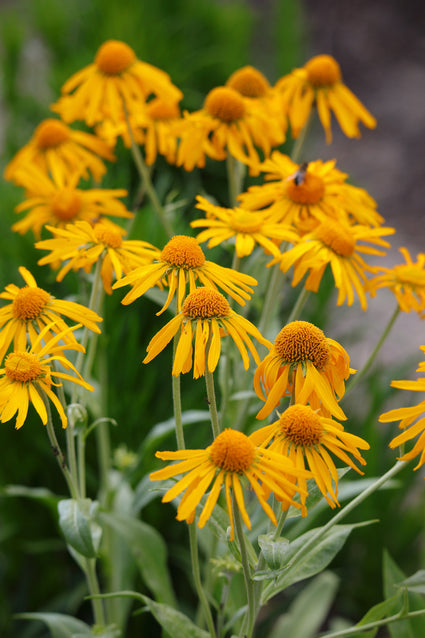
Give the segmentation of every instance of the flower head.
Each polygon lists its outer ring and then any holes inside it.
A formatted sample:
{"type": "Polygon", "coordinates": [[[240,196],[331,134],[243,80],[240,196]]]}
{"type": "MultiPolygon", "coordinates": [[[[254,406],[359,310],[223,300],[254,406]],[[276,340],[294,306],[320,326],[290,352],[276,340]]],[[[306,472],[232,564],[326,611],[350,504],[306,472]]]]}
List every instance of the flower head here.
{"type": "Polygon", "coordinates": [[[89,178],[89,171],[96,181],[100,181],[107,170],[101,158],[113,161],[115,158],[109,146],[97,136],[81,131],[72,129],[58,119],[49,118],[39,124],[30,140],[14,157],[7,166],[4,173],[5,179],[13,181],[22,186],[21,173],[35,165],[43,172],[51,176],[58,182],[63,182],[70,173],[80,172],[84,178],[89,178]]]}
{"type": "Polygon", "coordinates": [[[173,85],[167,73],[145,62],[138,60],[135,53],[125,42],[110,40],[102,44],[96,54],[94,62],[72,76],[62,87],[62,96],[58,102],[52,106],[52,110],[59,113],[64,121],[86,120],[87,125],[91,126],[108,119],[119,126],[125,109],[131,115],[150,97],[159,97],[170,102],[178,102],[182,97],[181,91],[173,85]]]}
{"type": "Polygon", "coordinates": [[[182,310],[153,337],[147,348],[147,355],[143,362],[148,363],[161,352],[176,334],[180,332],[173,365],[172,374],[176,376],[189,371],[192,367],[193,356],[193,377],[197,378],[205,374],[205,363],[209,372],[213,372],[217,366],[221,350],[221,337],[226,334],[231,337],[241,354],[245,371],[249,366],[247,347],[258,365],[260,358],[249,336],[254,336],[258,342],[270,347],[270,342],[264,338],[255,326],[246,319],[232,310],[225,297],[213,288],[201,287],[196,289],[187,296],[182,306],[182,310]],[[193,349],[193,338],[195,341],[193,349]]]}
{"type": "Polygon", "coordinates": [[[64,428],[67,424],[67,418],[61,403],[51,387],[62,383],[55,383],[54,379],[63,379],[77,384],[93,392],[92,386],[85,382],[72,364],[63,354],[63,350],[73,350],[84,352],[84,347],[68,337],[71,332],[81,326],[68,327],[54,335],[54,326],[50,323],[43,328],[29,351],[25,349],[15,350],[7,355],[4,361],[4,366],[0,371],[0,422],[7,422],[17,414],[15,428],[19,429],[24,423],[28,414],[29,404],[33,404],[43,423],[47,423],[48,417],[44,397],[49,398],[57,410],[64,428]],[[57,362],[67,370],[72,370],[75,375],[59,371],[52,365],[57,362]],[[46,344],[42,345],[44,339],[46,344]]]}
{"type": "Polygon", "coordinates": [[[278,262],[283,273],[294,265],[293,286],[297,285],[308,271],[309,274],[304,284],[305,289],[317,292],[327,265],[330,265],[338,293],[337,305],[342,305],[346,299],[349,307],[353,304],[355,292],[358,295],[362,309],[366,311],[367,305],[366,292],[368,285],[365,272],[376,272],[376,267],[369,266],[362,257],[361,253],[384,256],[385,252],[367,244],[389,248],[390,244],[382,239],[382,235],[387,235],[395,232],[394,228],[372,228],[358,224],[350,225],[332,220],[328,220],[315,227],[312,232],[305,234],[297,245],[272,260],[268,266],[278,262]],[[367,242],[366,246],[359,242],[367,242]]]}
{"type": "Polygon", "coordinates": [[[357,223],[364,225],[377,226],[384,222],[383,218],[377,213],[375,200],[363,189],[346,183],[348,176],[335,167],[335,161],[324,162],[320,160],[296,165],[289,157],[275,150],[259,167],[265,174],[266,183],[256,186],[252,186],[238,197],[243,207],[252,210],[262,210],[276,221],[294,225],[302,232],[308,232],[319,223],[331,219],[339,220],[350,224],[357,223]]]}
{"type": "Polygon", "coordinates": [[[129,304],[142,295],[150,288],[163,282],[168,286],[168,296],[164,305],[158,314],[166,310],[177,291],[177,310],[181,309],[187,286],[189,283],[189,292],[195,291],[197,279],[201,285],[215,289],[220,288],[235,299],[239,303],[243,305],[253,292],[251,286],[256,285],[257,281],[249,276],[206,260],[203,252],[196,239],[192,237],[183,235],[176,235],[165,245],[162,251],[158,250],[153,262],[145,266],[138,267],[113,285],[113,289],[129,284],[133,287],[122,300],[122,304],[129,304]]]}
{"type": "Polygon", "coordinates": [[[258,396],[266,403],[257,415],[258,419],[266,418],[279,403],[283,397],[292,394],[293,403],[308,404],[314,409],[321,409],[326,416],[333,415],[338,419],[345,420],[346,416],[338,404],[345,391],[345,381],[354,370],[349,368],[350,359],[343,347],[335,341],[326,337],[322,330],[307,321],[294,321],[283,327],[277,336],[269,353],[257,368],[254,378],[254,388],[258,396]]]}
{"type": "Polygon", "coordinates": [[[112,280],[121,278],[123,274],[131,271],[142,264],[150,263],[156,254],[156,250],[150,243],[140,240],[125,240],[126,231],[118,226],[106,220],[92,225],[84,221],[69,224],[64,228],[46,227],[54,237],[35,243],[36,248],[50,251],[50,253],[38,261],[39,265],[63,263],[62,268],[58,271],[57,281],[61,281],[69,271],[83,269],[88,273],[94,264],[101,260],[101,273],[104,289],[108,294],[112,294],[112,280]]]}
{"type": "MultiPolygon", "coordinates": [[[[336,421],[323,415],[306,405],[295,404],[289,407],[280,415],[277,421],[254,432],[251,436],[251,440],[257,445],[268,445],[268,448],[289,458],[297,468],[305,469],[306,464],[315,482],[331,507],[339,504],[337,499],[338,489],[338,476],[335,464],[330,452],[362,475],[355,462],[365,466],[365,462],[358,449],[369,450],[369,444],[361,438],[345,431],[343,426],[336,421]],[[353,455],[354,461],[349,455],[353,455]]],[[[305,478],[301,477],[298,481],[298,485],[306,491],[307,487],[305,478]]],[[[302,514],[306,515],[305,496],[301,493],[302,514]]]]}
{"type": "Polygon", "coordinates": [[[331,113],[333,112],[344,134],[350,138],[360,138],[359,121],[372,130],[376,125],[376,120],[351,91],[343,82],[340,66],[336,60],[330,55],[319,55],[312,58],[301,68],[297,68],[277,82],[275,88],[281,93],[284,109],[289,118],[293,137],[296,138],[304,127],[313,107],[316,106],[320,121],[325,131],[327,144],[332,141],[331,124],[331,113]]]}
{"type": "Polygon", "coordinates": [[[279,257],[279,250],[274,240],[280,243],[284,241],[295,243],[299,238],[297,233],[288,226],[270,221],[266,215],[260,211],[252,211],[242,208],[225,208],[213,205],[205,197],[197,196],[197,207],[207,212],[207,219],[198,219],[191,222],[193,228],[206,227],[197,237],[198,242],[208,241],[208,248],[212,248],[225,241],[231,239],[235,240],[235,248],[237,256],[241,258],[250,255],[258,243],[264,250],[279,257]]]}
{"type": "Polygon", "coordinates": [[[75,344],[76,340],[73,332],[65,332],[68,327],[62,316],[85,326],[96,333],[101,333],[97,324],[103,320],[98,314],[84,306],[74,302],[58,299],[37,285],[35,278],[26,268],[20,266],[19,271],[24,280],[26,285],[20,288],[14,284],[9,284],[0,295],[1,299],[8,300],[8,304],[0,308],[0,362],[3,358],[13,340],[13,350],[25,351],[28,338],[32,345],[37,341],[40,334],[48,324],[51,328],[45,338],[51,338],[60,331],[66,344],[75,344]]]}
{"type": "Polygon", "coordinates": [[[133,214],[127,210],[125,206],[118,198],[127,196],[127,191],[123,189],[83,189],[78,187],[81,175],[77,173],[69,174],[62,179],[57,176],[51,179],[39,170],[34,167],[21,174],[22,179],[21,183],[27,191],[27,199],[16,207],[15,212],[28,211],[25,217],[12,226],[12,230],[22,234],[31,229],[37,238],[40,236],[41,230],[47,224],[58,227],[64,227],[71,222],[84,220],[92,224],[102,218],[109,216],[124,218],[132,218],[133,214]]]}
{"type": "MultiPolygon", "coordinates": [[[[392,439],[389,445],[391,449],[401,446],[410,441],[418,437],[411,450],[400,455],[399,460],[407,461],[419,456],[418,462],[414,469],[416,470],[425,463],[425,400],[419,403],[415,406],[405,407],[394,409],[382,414],[378,421],[386,423],[396,421],[400,421],[399,428],[404,431],[392,439]]],[[[411,391],[425,392],[425,377],[421,377],[413,381],[403,380],[391,382],[391,386],[400,389],[411,391]]],[[[425,361],[420,363],[417,372],[425,373],[425,361]]],[[[425,352],[425,346],[421,346],[421,350],[425,352]]]]}
{"type": "Polygon", "coordinates": [[[266,500],[271,490],[284,504],[300,506],[292,501],[294,491],[304,491],[294,484],[299,472],[303,476],[307,476],[304,470],[295,470],[291,461],[281,455],[262,447],[256,446],[244,433],[226,428],[207,449],[184,450],[173,452],[157,452],[156,456],[163,460],[177,460],[178,462],[150,474],[150,480],[164,480],[181,474],[185,474],[174,486],[165,493],[162,502],[169,502],[184,492],[177,510],[178,521],[186,520],[189,524],[194,521],[196,508],[212,484],[212,487],[204,504],[198,522],[198,527],[202,528],[208,520],[216,504],[223,484],[231,527],[230,540],[234,539],[234,517],[232,499],[233,492],[236,505],[246,526],[251,529],[251,522],[245,506],[242,488],[244,482],[251,487],[263,509],[272,522],[276,525],[276,517],[266,500]]]}
{"type": "Polygon", "coordinates": [[[371,279],[368,284],[368,288],[372,296],[375,296],[378,288],[389,288],[395,296],[399,306],[400,310],[407,312],[413,310],[421,314],[425,311],[425,254],[420,252],[417,256],[417,262],[413,261],[407,248],[401,246],[400,251],[405,259],[406,263],[397,265],[391,268],[377,266],[375,272],[379,272],[383,273],[371,279]]]}

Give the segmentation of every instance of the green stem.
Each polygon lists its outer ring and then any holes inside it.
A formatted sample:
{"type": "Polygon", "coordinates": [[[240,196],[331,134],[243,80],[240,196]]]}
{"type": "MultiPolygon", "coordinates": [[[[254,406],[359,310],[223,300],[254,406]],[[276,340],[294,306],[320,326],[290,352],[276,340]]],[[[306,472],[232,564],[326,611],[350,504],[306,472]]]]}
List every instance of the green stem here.
{"type": "Polygon", "coordinates": [[[278,520],[276,528],[273,535],[273,540],[274,542],[278,540],[280,538],[282,530],[284,526],[288,513],[289,510],[281,510],[278,520]]]}
{"type": "Polygon", "coordinates": [[[244,578],[247,598],[248,614],[243,623],[241,629],[240,638],[251,638],[256,618],[256,610],[254,584],[252,577],[245,540],[240,513],[234,493],[232,493],[233,515],[236,539],[237,539],[239,547],[244,578]],[[245,627],[247,628],[245,632],[245,627]]]}
{"type": "Polygon", "coordinates": [[[293,322],[293,321],[297,320],[300,315],[305,303],[307,299],[310,294],[310,290],[307,290],[303,287],[293,308],[287,321],[287,323],[293,322]]]}
{"type": "Polygon", "coordinates": [[[211,422],[214,439],[220,434],[221,429],[219,423],[214,385],[214,378],[213,373],[208,370],[208,355],[210,348],[212,337],[211,327],[210,332],[206,347],[205,356],[205,379],[211,422]]]}
{"type": "Polygon", "coordinates": [[[313,110],[311,110],[308,118],[304,127],[301,131],[298,137],[295,141],[291,154],[291,158],[293,162],[299,163],[300,155],[306,139],[307,135],[312,119],[313,110]]]}
{"type": "Polygon", "coordinates": [[[195,523],[188,524],[189,531],[190,547],[192,567],[192,573],[197,594],[204,613],[205,619],[211,638],[216,638],[216,632],[208,600],[204,591],[201,580],[200,572],[197,537],[197,532],[195,523]]]}
{"type": "Polygon", "coordinates": [[[101,627],[105,627],[106,623],[105,615],[102,600],[99,598],[100,592],[96,571],[96,563],[95,559],[86,559],[86,569],[85,571],[90,594],[92,597],[91,599],[95,624],[101,627]]]}
{"type": "Polygon", "coordinates": [[[242,190],[242,186],[245,168],[239,161],[228,152],[227,155],[226,162],[228,182],[230,207],[234,207],[237,206],[237,197],[242,190]]]}
{"type": "Polygon", "coordinates": [[[328,633],[320,634],[320,638],[340,638],[353,635],[358,636],[359,633],[380,627],[398,621],[420,616],[425,614],[425,609],[404,613],[399,613],[380,620],[356,626],[346,629],[328,633]]]}
{"type": "MultiPolygon", "coordinates": [[[[177,446],[179,450],[185,449],[185,444],[182,417],[181,392],[181,379],[180,375],[172,375],[172,392],[174,413],[176,432],[177,446]]],[[[173,362],[174,360],[178,339],[176,335],[173,340],[173,362]]]]}
{"type": "Polygon", "coordinates": [[[260,319],[258,324],[258,328],[261,334],[263,334],[267,331],[272,315],[272,311],[276,304],[277,300],[279,297],[278,291],[281,286],[281,281],[282,273],[279,267],[279,264],[275,264],[272,268],[270,274],[267,284],[266,294],[260,319]]]}
{"type": "Polygon", "coordinates": [[[152,183],[149,171],[141,154],[139,147],[135,142],[133,133],[129,118],[128,112],[124,103],[123,108],[131,144],[131,151],[135,164],[144,187],[162,225],[169,239],[174,235],[173,230],[166,217],[165,212],[162,206],[152,183]]]}
{"type": "Polygon", "coordinates": [[[356,374],[347,386],[344,397],[352,390],[366,373],[369,369],[374,361],[379,351],[387,337],[400,312],[398,304],[391,317],[378,342],[366,363],[360,372],[356,374]]]}

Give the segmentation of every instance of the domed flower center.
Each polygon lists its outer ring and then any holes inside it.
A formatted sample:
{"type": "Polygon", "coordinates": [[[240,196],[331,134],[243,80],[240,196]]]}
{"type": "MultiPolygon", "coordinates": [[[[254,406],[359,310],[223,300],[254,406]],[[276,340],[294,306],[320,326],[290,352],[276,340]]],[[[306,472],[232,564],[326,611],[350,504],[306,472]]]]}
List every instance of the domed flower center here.
{"type": "Polygon", "coordinates": [[[95,59],[95,64],[101,72],[107,75],[119,75],[123,72],[136,60],[136,56],[133,50],[126,44],[120,41],[111,40],[104,43],[98,50],[95,59]]]}
{"type": "Polygon", "coordinates": [[[208,318],[215,318],[229,315],[230,311],[230,307],[227,301],[223,295],[217,291],[211,288],[203,287],[195,290],[186,297],[182,307],[182,312],[184,316],[191,319],[208,318]]]}
{"type": "Polygon", "coordinates": [[[307,72],[309,81],[313,86],[318,87],[335,84],[337,82],[341,81],[342,77],[340,66],[332,56],[328,55],[321,55],[311,58],[304,66],[304,68],[307,72]]]}
{"type": "Polygon", "coordinates": [[[245,97],[256,98],[264,96],[270,88],[269,82],[263,74],[252,66],[246,66],[232,73],[225,85],[232,88],[245,97]]]}
{"type": "Polygon", "coordinates": [[[122,236],[118,231],[111,228],[103,224],[97,224],[94,228],[94,233],[99,243],[102,243],[112,248],[119,248],[122,244],[122,236]]]}
{"type": "Polygon", "coordinates": [[[41,363],[34,354],[25,352],[12,352],[5,358],[5,373],[7,377],[14,381],[23,383],[33,381],[40,377],[42,374],[42,370],[41,363]]]}
{"type": "Polygon", "coordinates": [[[393,268],[394,273],[394,277],[397,282],[404,284],[408,284],[414,287],[425,287],[425,271],[420,266],[412,265],[398,265],[393,268]]]}
{"type": "Polygon", "coordinates": [[[255,458],[255,448],[253,444],[246,435],[239,431],[228,428],[218,435],[210,447],[210,457],[212,462],[219,468],[225,471],[242,474],[250,468],[255,458]]]}
{"type": "Polygon", "coordinates": [[[297,404],[286,409],[279,419],[280,430],[279,434],[283,435],[288,439],[296,446],[312,447],[320,443],[323,430],[318,414],[308,406],[297,404]]]}
{"type": "Polygon", "coordinates": [[[161,259],[169,263],[173,266],[177,267],[190,269],[202,266],[205,262],[205,257],[203,252],[195,238],[183,235],[176,235],[165,245],[161,253],[161,259]]]}
{"type": "Polygon", "coordinates": [[[180,117],[180,110],[178,105],[174,103],[168,103],[163,101],[159,99],[156,99],[147,104],[147,112],[149,116],[153,119],[158,120],[165,120],[172,119],[180,117]]]}
{"type": "Polygon", "coordinates": [[[42,288],[25,286],[18,291],[12,305],[12,313],[15,319],[19,319],[25,321],[30,321],[35,319],[40,316],[51,299],[51,295],[42,288]]]}
{"type": "Polygon", "coordinates": [[[237,91],[229,87],[216,87],[209,92],[205,100],[204,105],[205,110],[212,116],[219,119],[224,122],[228,123],[236,121],[243,117],[245,110],[243,99],[237,91]]]}
{"type": "Polygon", "coordinates": [[[255,212],[240,209],[235,211],[231,219],[230,224],[231,228],[237,232],[246,233],[254,233],[259,231],[262,225],[263,221],[261,215],[255,212]]]}
{"type": "Polygon", "coordinates": [[[314,204],[320,201],[325,191],[325,186],[323,181],[319,176],[307,171],[302,181],[296,178],[291,179],[286,182],[286,195],[293,201],[300,204],[314,204]]]}
{"type": "Polygon", "coordinates": [[[43,149],[57,147],[70,138],[69,128],[63,123],[54,119],[48,119],[39,124],[34,133],[35,142],[38,148],[43,149]]]}
{"type": "Polygon", "coordinates": [[[337,254],[344,257],[350,257],[353,253],[356,245],[356,241],[348,229],[334,221],[320,224],[314,231],[315,236],[337,254]]]}
{"type": "Polygon", "coordinates": [[[275,339],[274,346],[277,353],[284,362],[293,363],[305,361],[311,361],[317,369],[321,369],[327,364],[330,356],[330,349],[326,338],[322,330],[310,323],[305,321],[295,321],[284,326],[275,339]]]}
{"type": "Polygon", "coordinates": [[[51,209],[53,214],[61,221],[69,221],[76,217],[80,212],[82,204],[81,199],[77,191],[71,188],[63,188],[54,195],[51,202],[51,209]]]}

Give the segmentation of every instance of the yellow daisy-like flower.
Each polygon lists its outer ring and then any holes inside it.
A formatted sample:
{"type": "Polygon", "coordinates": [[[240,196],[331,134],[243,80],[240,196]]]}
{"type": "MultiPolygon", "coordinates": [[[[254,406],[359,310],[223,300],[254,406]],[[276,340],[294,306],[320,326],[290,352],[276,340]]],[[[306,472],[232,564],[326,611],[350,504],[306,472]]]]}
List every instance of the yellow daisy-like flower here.
{"type": "Polygon", "coordinates": [[[379,226],[385,220],[377,213],[375,200],[363,189],[346,183],[348,175],[336,168],[334,160],[325,162],[318,160],[305,164],[296,164],[286,155],[274,150],[270,158],[261,164],[260,168],[265,174],[266,183],[256,186],[251,186],[248,191],[237,196],[242,206],[251,210],[263,209],[278,221],[296,226],[302,231],[307,232],[320,222],[332,219],[373,226],[379,226]]]}
{"type": "Polygon", "coordinates": [[[354,301],[354,293],[358,296],[362,310],[367,310],[366,291],[369,287],[365,272],[376,272],[376,267],[369,266],[362,257],[360,253],[372,255],[385,255],[385,251],[360,243],[365,242],[388,248],[390,244],[382,239],[382,235],[389,235],[396,231],[392,228],[371,228],[367,226],[343,224],[334,220],[320,223],[312,232],[303,236],[298,244],[280,256],[273,259],[268,266],[278,262],[281,270],[285,272],[294,265],[293,287],[297,285],[308,271],[309,273],[304,284],[305,289],[317,292],[327,265],[330,265],[338,294],[337,305],[342,305],[347,299],[347,305],[351,306],[354,301]]]}
{"type": "Polygon", "coordinates": [[[63,182],[70,173],[80,172],[86,180],[91,172],[96,181],[100,181],[107,170],[101,158],[114,162],[115,158],[109,146],[97,136],[81,131],[72,129],[59,120],[50,118],[39,124],[30,140],[14,157],[7,166],[4,172],[5,179],[22,185],[20,174],[35,165],[44,172],[51,175],[57,182],[63,182]]]}
{"type": "Polygon", "coordinates": [[[187,296],[180,312],[161,329],[151,340],[147,347],[147,355],[142,363],[148,363],[162,351],[180,330],[180,334],[173,364],[172,374],[176,376],[191,370],[193,357],[193,377],[197,378],[205,374],[205,363],[209,372],[214,372],[219,360],[221,349],[221,337],[226,334],[231,337],[240,352],[245,370],[249,368],[248,348],[257,364],[260,362],[260,358],[249,336],[252,335],[260,343],[270,348],[272,344],[263,337],[256,327],[246,319],[232,310],[224,296],[212,288],[202,287],[196,289],[187,296]],[[193,350],[193,337],[195,341],[193,350]]]}
{"type": "Polygon", "coordinates": [[[67,418],[61,403],[51,388],[62,383],[55,383],[54,379],[63,379],[76,383],[88,390],[93,391],[93,387],[84,381],[73,365],[63,354],[64,349],[84,352],[84,347],[68,337],[70,333],[82,324],[67,328],[50,337],[55,330],[53,324],[47,324],[40,333],[28,352],[26,349],[13,351],[7,355],[4,361],[4,366],[0,371],[0,422],[7,422],[17,414],[15,428],[19,429],[24,423],[28,414],[29,404],[33,404],[44,425],[47,423],[48,417],[43,398],[43,394],[52,402],[59,414],[63,427],[67,427],[67,418]],[[57,362],[67,370],[72,370],[76,375],[58,371],[52,365],[57,362]],[[60,340],[67,343],[59,344],[60,340]],[[41,345],[46,338],[46,343],[41,345]]]}
{"type": "Polygon", "coordinates": [[[206,260],[203,252],[196,239],[192,237],[183,235],[175,235],[165,246],[162,251],[158,250],[151,264],[138,267],[114,284],[113,289],[129,284],[133,287],[122,300],[122,304],[129,304],[142,295],[150,288],[163,282],[169,287],[168,296],[164,305],[157,314],[160,314],[166,310],[177,292],[177,308],[179,312],[189,283],[189,292],[195,291],[197,279],[201,285],[215,289],[221,288],[243,306],[253,293],[251,286],[258,284],[254,278],[230,268],[226,268],[206,260]]]}
{"type": "Polygon", "coordinates": [[[58,112],[66,123],[84,119],[90,127],[105,120],[110,120],[115,124],[120,125],[125,108],[129,114],[136,112],[149,97],[158,97],[169,102],[178,102],[183,98],[182,93],[171,81],[167,73],[145,62],[138,60],[135,53],[125,42],[110,40],[103,43],[96,53],[94,62],[72,76],[62,87],[62,96],[58,102],[51,107],[53,111],[58,112]]]}
{"type": "Polygon", "coordinates": [[[236,255],[240,258],[250,255],[258,243],[265,251],[277,257],[280,253],[275,240],[279,243],[284,241],[294,243],[299,240],[298,234],[288,226],[270,221],[266,215],[261,212],[254,212],[241,208],[225,208],[213,205],[208,200],[201,196],[197,196],[196,208],[203,210],[207,213],[207,219],[198,219],[191,222],[193,228],[208,227],[197,236],[197,242],[208,241],[208,248],[212,248],[232,238],[235,242],[236,255]]]}
{"type": "Polygon", "coordinates": [[[24,218],[14,224],[11,229],[22,234],[31,229],[36,237],[39,238],[43,227],[48,224],[62,228],[71,222],[84,220],[93,224],[104,216],[110,216],[128,219],[134,216],[118,198],[127,196],[127,191],[123,189],[82,189],[77,187],[82,174],[76,173],[68,174],[64,179],[56,177],[51,179],[45,174],[35,167],[21,174],[22,178],[21,183],[27,191],[27,199],[14,209],[18,213],[29,211],[24,218]]]}
{"type": "Polygon", "coordinates": [[[344,134],[350,138],[360,138],[359,122],[363,123],[367,128],[372,129],[376,128],[376,120],[351,91],[343,82],[340,66],[336,60],[330,55],[319,55],[312,58],[301,68],[295,69],[276,83],[276,88],[281,94],[285,111],[288,115],[293,137],[296,138],[304,127],[313,107],[317,108],[320,121],[325,131],[327,144],[332,141],[331,122],[331,113],[333,112],[344,134]]]}
{"type": "Polygon", "coordinates": [[[307,321],[294,321],[283,327],[275,339],[272,349],[257,368],[254,378],[254,388],[258,397],[266,403],[257,415],[258,420],[266,418],[280,402],[283,397],[292,395],[292,403],[310,404],[313,409],[321,409],[325,416],[332,415],[341,420],[346,420],[346,416],[337,402],[345,394],[345,380],[354,372],[349,365],[351,359],[343,347],[335,341],[325,336],[322,330],[307,321]]]}
{"type": "MultiPolygon", "coordinates": [[[[337,499],[338,491],[338,473],[333,459],[330,452],[359,473],[363,474],[349,454],[353,456],[356,461],[362,465],[367,464],[358,449],[367,450],[370,446],[364,439],[345,431],[343,426],[335,420],[322,415],[306,405],[295,404],[289,407],[280,415],[277,421],[254,432],[250,437],[254,444],[268,446],[270,450],[281,454],[290,459],[296,468],[304,470],[307,465],[317,486],[331,507],[340,506],[337,499]]],[[[307,485],[305,477],[301,477],[296,481],[303,491],[307,491],[307,485]]],[[[302,516],[306,516],[305,495],[301,493],[302,516]]],[[[282,506],[287,509],[287,502],[282,506]]]]}
{"type": "MultiPolygon", "coordinates": [[[[391,440],[389,445],[391,449],[401,446],[410,441],[418,437],[412,449],[399,457],[400,460],[407,461],[419,456],[418,462],[414,469],[416,470],[425,463],[425,400],[414,406],[394,409],[382,414],[379,418],[380,422],[388,423],[389,422],[400,421],[399,427],[403,432],[391,440]]],[[[400,389],[411,391],[425,392],[425,378],[422,377],[412,381],[406,380],[392,381],[390,386],[400,389]]],[[[425,361],[419,364],[418,372],[425,373],[425,361]]],[[[420,349],[425,352],[425,346],[421,346],[420,349]]]]}
{"type": "Polygon", "coordinates": [[[35,247],[44,250],[49,250],[50,254],[38,260],[39,265],[64,263],[57,275],[57,281],[61,281],[70,270],[83,269],[89,273],[93,265],[102,259],[101,273],[104,289],[108,294],[112,294],[112,282],[113,278],[119,279],[126,273],[143,264],[150,263],[157,253],[156,248],[147,242],[140,240],[125,240],[126,231],[118,226],[105,220],[92,226],[88,222],[82,221],[67,225],[65,229],[46,226],[54,237],[36,243],[35,247]]]}
{"type": "Polygon", "coordinates": [[[371,296],[375,296],[378,288],[389,288],[394,294],[401,310],[405,312],[415,311],[422,315],[425,309],[425,254],[420,252],[417,256],[417,262],[413,261],[407,248],[403,247],[399,249],[405,260],[406,264],[401,264],[388,268],[377,266],[375,271],[384,273],[369,280],[369,289],[371,296]]]}
{"type": "Polygon", "coordinates": [[[26,285],[20,288],[14,284],[6,286],[5,291],[0,293],[0,299],[8,300],[8,304],[0,308],[0,362],[3,358],[13,340],[13,350],[25,351],[28,338],[32,345],[37,341],[39,335],[48,324],[51,330],[45,337],[50,338],[61,331],[65,344],[75,344],[76,340],[72,332],[66,333],[67,325],[62,317],[65,317],[85,326],[94,332],[101,333],[97,324],[103,320],[98,314],[82,305],[70,301],[57,299],[43,289],[37,286],[36,280],[26,268],[20,266],[19,271],[24,280],[26,285]]]}
{"type": "Polygon", "coordinates": [[[181,474],[185,475],[162,497],[162,502],[169,502],[184,492],[177,510],[177,520],[192,523],[195,518],[196,508],[212,484],[212,486],[204,504],[198,522],[198,527],[203,528],[210,517],[217,502],[223,485],[230,522],[230,540],[234,540],[234,516],[232,498],[233,493],[236,505],[246,526],[250,529],[251,524],[244,500],[242,487],[244,483],[251,487],[264,511],[273,523],[277,524],[273,510],[267,502],[268,495],[272,492],[287,506],[293,505],[299,508],[299,504],[292,501],[294,490],[303,494],[303,489],[295,485],[295,480],[300,476],[306,476],[306,471],[296,470],[290,460],[268,449],[254,445],[248,436],[236,430],[226,429],[205,449],[156,452],[156,456],[163,460],[175,460],[180,461],[150,474],[151,481],[168,479],[181,474]]]}
{"type": "Polygon", "coordinates": [[[257,168],[260,158],[257,149],[261,150],[266,158],[269,154],[272,147],[281,144],[284,140],[284,132],[277,122],[272,119],[266,110],[261,111],[257,106],[253,107],[238,91],[230,87],[215,87],[208,93],[202,110],[189,114],[186,112],[178,130],[180,140],[176,162],[178,166],[182,166],[187,170],[191,170],[195,166],[201,167],[205,165],[205,155],[217,160],[222,160],[226,158],[228,153],[241,162],[249,165],[252,174],[257,174],[257,168]]]}

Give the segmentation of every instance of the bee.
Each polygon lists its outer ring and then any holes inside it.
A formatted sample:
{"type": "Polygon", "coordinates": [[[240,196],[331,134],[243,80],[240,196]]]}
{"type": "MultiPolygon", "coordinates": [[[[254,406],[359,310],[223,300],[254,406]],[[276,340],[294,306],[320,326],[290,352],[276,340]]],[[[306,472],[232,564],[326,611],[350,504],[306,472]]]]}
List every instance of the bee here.
{"type": "Polygon", "coordinates": [[[291,175],[287,178],[287,181],[293,179],[294,182],[296,186],[302,185],[305,179],[306,174],[308,166],[308,162],[302,162],[296,172],[291,175]]]}

